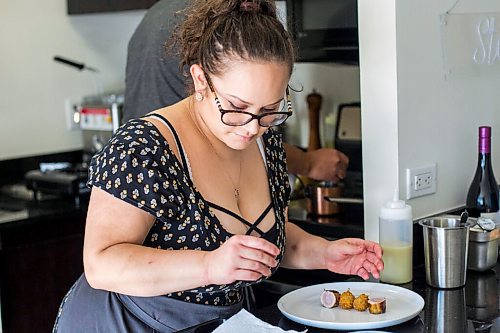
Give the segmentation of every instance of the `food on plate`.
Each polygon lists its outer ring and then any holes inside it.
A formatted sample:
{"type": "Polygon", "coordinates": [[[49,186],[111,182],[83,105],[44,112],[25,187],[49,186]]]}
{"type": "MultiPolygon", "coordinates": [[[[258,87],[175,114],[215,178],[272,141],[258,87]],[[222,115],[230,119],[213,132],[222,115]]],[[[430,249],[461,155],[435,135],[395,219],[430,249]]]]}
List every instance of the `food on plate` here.
{"type": "Polygon", "coordinates": [[[365,311],[369,306],[369,299],[367,295],[363,293],[362,294],[355,298],[353,302],[353,308],[358,311],[365,311]]]}
{"type": "Polygon", "coordinates": [[[378,314],[385,313],[386,311],[386,299],[381,297],[377,298],[373,298],[368,301],[369,305],[369,312],[372,314],[378,314]]]}
{"type": "Polygon", "coordinates": [[[324,290],[322,293],[320,298],[322,306],[329,308],[337,307],[339,304],[340,298],[340,294],[338,291],[334,290],[324,290]]]}
{"type": "Polygon", "coordinates": [[[363,293],[356,297],[354,295],[349,289],[341,293],[336,290],[329,290],[325,289],[321,294],[320,299],[322,307],[331,308],[339,307],[346,310],[353,309],[362,312],[368,309],[371,314],[381,314],[386,312],[386,299],[383,297],[374,297],[371,300],[367,294],[363,293]]]}
{"type": "Polygon", "coordinates": [[[351,309],[353,308],[353,304],[355,297],[350,291],[350,289],[349,289],[341,294],[339,304],[340,308],[345,309],[351,309]]]}

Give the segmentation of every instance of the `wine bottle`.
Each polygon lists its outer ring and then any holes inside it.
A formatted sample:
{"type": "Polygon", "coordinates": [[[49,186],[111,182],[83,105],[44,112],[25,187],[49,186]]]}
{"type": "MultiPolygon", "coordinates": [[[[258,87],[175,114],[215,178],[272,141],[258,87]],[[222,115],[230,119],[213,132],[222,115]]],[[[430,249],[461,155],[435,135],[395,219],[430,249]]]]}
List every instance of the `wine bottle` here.
{"type": "Polygon", "coordinates": [[[479,147],[478,160],[475,175],[469,188],[466,200],[466,207],[470,215],[470,216],[477,217],[484,213],[496,213],[499,209],[499,189],[498,184],[495,179],[491,163],[491,127],[487,126],[481,126],[479,129],[479,147]]]}

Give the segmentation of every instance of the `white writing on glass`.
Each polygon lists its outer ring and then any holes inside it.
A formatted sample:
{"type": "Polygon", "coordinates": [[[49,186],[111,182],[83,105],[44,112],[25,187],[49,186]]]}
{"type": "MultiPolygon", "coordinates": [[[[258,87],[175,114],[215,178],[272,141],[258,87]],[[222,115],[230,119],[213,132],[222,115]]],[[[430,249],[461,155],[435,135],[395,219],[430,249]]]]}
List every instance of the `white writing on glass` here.
{"type": "Polygon", "coordinates": [[[495,17],[489,17],[483,19],[479,21],[476,27],[476,31],[480,46],[474,50],[473,55],[473,59],[476,64],[484,64],[491,65],[495,62],[500,60],[500,36],[496,35],[498,31],[495,28],[495,17]]]}

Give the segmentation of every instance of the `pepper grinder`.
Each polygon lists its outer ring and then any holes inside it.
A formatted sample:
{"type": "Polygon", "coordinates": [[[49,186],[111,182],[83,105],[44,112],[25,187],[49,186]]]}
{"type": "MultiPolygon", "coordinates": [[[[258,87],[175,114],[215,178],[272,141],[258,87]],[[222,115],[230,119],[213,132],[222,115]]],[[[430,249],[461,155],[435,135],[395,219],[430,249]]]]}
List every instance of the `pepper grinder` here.
{"type": "Polygon", "coordinates": [[[308,94],[306,100],[308,105],[309,123],[309,140],[307,150],[312,151],[321,148],[320,134],[319,129],[319,120],[320,110],[322,102],[322,96],[313,89],[312,93],[308,94]]]}

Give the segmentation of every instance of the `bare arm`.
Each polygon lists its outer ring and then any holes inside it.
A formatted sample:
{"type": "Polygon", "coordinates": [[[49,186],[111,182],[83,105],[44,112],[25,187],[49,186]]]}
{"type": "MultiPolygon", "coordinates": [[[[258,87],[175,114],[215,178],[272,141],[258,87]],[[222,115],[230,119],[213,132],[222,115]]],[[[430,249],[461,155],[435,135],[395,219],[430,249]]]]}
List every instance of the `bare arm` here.
{"type": "Polygon", "coordinates": [[[287,222],[286,229],[287,239],[283,266],[289,268],[314,269],[327,269],[334,272],[344,274],[358,275],[364,279],[368,279],[370,272],[375,278],[379,278],[380,271],[383,270],[382,253],[381,247],[376,243],[356,238],[348,238],[331,241],[309,234],[292,223],[287,222]]]}
{"type": "Polygon", "coordinates": [[[330,148],[324,148],[308,152],[306,152],[293,145],[285,143],[284,145],[287,156],[287,166],[290,173],[295,174],[303,175],[316,180],[325,180],[337,182],[340,179],[344,179],[349,162],[348,157],[340,151],[330,148]]]}
{"type": "Polygon", "coordinates": [[[137,296],[154,296],[211,284],[224,284],[239,280],[256,280],[264,275],[270,275],[270,267],[276,266],[275,256],[280,252],[277,247],[261,238],[241,235],[233,236],[215,251],[179,250],[165,250],[141,246],[155,220],[152,216],[134,206],[115,198],[106,192],[94,187],[92,191],[86,225],[84,248],[84,265],[86,277],[92,287],[137,296]]]}
{"type": "Polygon", "coordinates": [[[287,268],[302,269],[325,269],[326,265],[324,259],[324,250],[329,243],[326,239],[310,234],[306,232],[296,225],[290,222],[286,222],[286,240],[285,255],[281,265],[287,268]]]}

